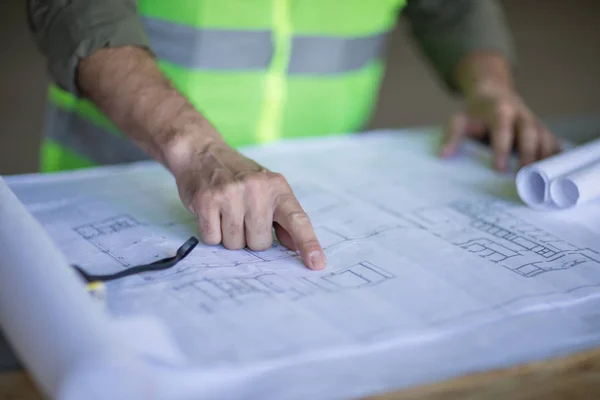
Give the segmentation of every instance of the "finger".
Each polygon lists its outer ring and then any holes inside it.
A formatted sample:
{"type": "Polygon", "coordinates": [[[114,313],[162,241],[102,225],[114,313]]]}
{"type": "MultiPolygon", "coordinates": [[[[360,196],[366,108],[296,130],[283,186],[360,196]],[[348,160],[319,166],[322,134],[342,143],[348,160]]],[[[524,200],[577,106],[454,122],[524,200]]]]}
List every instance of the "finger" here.
{"type": "Polygon", "coordinates": [[[282,227],[277,223],[273,223],[274,227],[275,233],[280,243],[287,248],[293,251],[298,251],[298,249],[292,238],[288,232],[282,227]]]}
{"type": "Polygon", "coordinates": [[[246,245],[244,223],[244,213],[245,209],[240,197],[232,196],[229,200],[224,203],[221,208],[221,219],[222,241],[225,248],[232,250],[238,250],[244,248],[246,245]]]}
{"type": "Polygon", "coordinates": [[[275,207],[274,220],[288,233],[303,259],[306,266],[311,269],[318,270],[323,269],[326,264],[325,255],[318,241],[310,220],[290,190],[289,193],[279,196],[275,207]]]}
{"type": "Polygon", "coordinates": [[[271,207],[263,206],[259,204],[251,204],[246,206],[245,227],[245,234],[247,246],[252,250],[257,251],[262,251],[271,247],[273,240],[272,230],[273,220],[273,211],[271,207]]]}
{"type": "Polygon", "coordinates": [[[200,235],[202,242],[208,245],[216,245],[221,243],[222,237],[220,214],[219,210],[215,209],[207,213],[200,214],[197,219],[199,227],[200,235]]]}
{"type": "Polygon", "coordinates": [[[497,114],[492,124],[491,140],[494,153],[494,166],[497,171],[505,171],[507,167],[510,154],[513,145],[514,137],[514,115],[510,109],[502,109],[497,114]]]}
{"type": "Polygon", "coordinates": [[[457,150],[466,133],[467,122],[467,118],[465,114],[461,113],[453,116],[445,127],[443,143],[440,152],[440,156],[444,158],[449,157],[456,153],[457,150]]]}
{"type": "Polygon", "coordinates": [[[215,203],[212,199],[207,196],[201,196],[203,197],[198,197],[191,208],[192,213],[195,215],[198,223],[200,237],[203,243],[210,245],[216,245],[221,243],[222,238],[221,231],[220,210],[219,205],[215,203]]]}
{"type": "Polygon", "coordinates": [[[522,117],[517,120],[517,140],[521,167],[528,165],[537,159],[538,150],[541,146],[541,134],[532,118],[522,117]]]}

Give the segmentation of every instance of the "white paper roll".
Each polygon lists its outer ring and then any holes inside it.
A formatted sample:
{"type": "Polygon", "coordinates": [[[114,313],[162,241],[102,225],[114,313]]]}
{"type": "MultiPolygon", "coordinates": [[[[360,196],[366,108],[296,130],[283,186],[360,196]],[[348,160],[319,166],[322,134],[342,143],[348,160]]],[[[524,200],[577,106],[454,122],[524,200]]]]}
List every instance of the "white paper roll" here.
{"type": "Polygon", "coordinates": [[[532,164],[519,170],[516,177],[516,183],[517,191],[522,201],[532,208],[545,209],[558,208],[559,206],[554,203],[550,192],[550,188],[553,181],[570,173],[586,166],[600,160],[600,139],[593,141],[532,164]]]}
{"type": "Polygon", "coordinates": [[[73,271],[41,226],[25,208],[0,177],[0,325],[7,339],[41,389],[51,398],[59,398],[61,391],[67,400],[78,398],[103,399],[153,399],[152,379],[135,354],[118,334],[113,322],[90,297],[78,275],[73,271]],[[116,375],[109,371],[120,371],[116,375]]]}
{"type": "Polygon", "coordinates": [[[600,161],[584,167],[576,171],[557,179],[551,183],[550,190],[551,198],[558,208],[569,208],[600,198],[600,161]]]}

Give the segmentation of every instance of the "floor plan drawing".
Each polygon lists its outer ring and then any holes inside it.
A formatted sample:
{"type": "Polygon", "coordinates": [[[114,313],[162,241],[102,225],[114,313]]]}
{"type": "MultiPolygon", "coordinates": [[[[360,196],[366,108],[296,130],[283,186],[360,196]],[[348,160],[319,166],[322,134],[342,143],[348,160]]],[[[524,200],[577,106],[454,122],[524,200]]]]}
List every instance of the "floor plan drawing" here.
{"type": "Polygon", "coordinates": [[[114,251],[113,237],[119,233],[137,228],[142,228],[142,224],[128,214],[122,214],[99,221],[74,227],[73,230],[84,239],[96,247],[103,253],[109,256],[120,264],[121,266],[126,268],[132,265],[131,261],[127,259],[126,255],[114,251]]]}
{"type": "Polygon", "coordinates": [[[141,225],[138,221],[129,215],[120,215],[95,223],[93,223],[75,227],[74,230],[82,236],[85,240],[90,240],[100,236],[116,233],[131,228],[141,225]]]}
{"type": "MultiPolygon", "coordinates": [[[[385,232],[402,228],[407,226],[405,224],[397,223],[393,223],[391,224],[383,225],[371,228],[372,229],[364,229],[360,232],[354,233],[354,234],[338,232],[336,227],[320,226],[315,227],[315,231],[319,239],[324,250],[328,250],[340,245],[358,240],[364,240],[376,237],[376,236],[385,232]]],[[[342,229],[337,229],[341,230],[346,227],[342,227],[342,229]]]]}
{"type": "Polygon", "coordinates": [[[289,300],[296,301],[318,293],[333,293],[341,291],[362,288],[379,284],[396,277],[385,270],[365,261],[348,267],[314,277],[299,277],[295,278],[285,277],[273,272],[259,273],[252,277],[212,278],[199,278],[171,288],[170,293],[181,301],[194,304],[209,313],[215,312],[223,307],[232,306],[242,306],[247,303],[272,297],[283,297],[289,300]]]}
{"type": "Polygon", "coordinates": [[[394,278],[394,275],[368,262],[362,262],[317,278],[309,277],[303,277],[304,280],[325,291],[335,291],[370,286],[375,285],[389,279],[394,278]]]}
{"type": "Polygon", "coordinates": [[[421,228],[491,262],[499,264],[524,277],[532,277],[549,271],[562,270],[582,265],[594,265],[600,267],[600,254],[591,249],[578,247],[515,217],[505,210],[502,201],[456,201],[445,206],[419,210],[405,217],[421,228]]]}
{"type": "MultiPolygon", "coordinates": [[[[117,262],[122,267],[127,268],[136,264],[151,262],[152,258],[167,257],[169,252],[175,251],[179,242],[173,242],[171,248],[157,247],[157,251],[141,257],[138,246],[149,247],[155,242],[159,244],[165,240],[183,240],[191,235],[197,235],[196,220],[183,215],[181,221],[173,220],[166,222],[144,223],[145,219],[133,217],[130,209],[130,213],[124,213],[83,224],[77,225],[72,228],[81,238],[90,243],[117,262]],[[148,238],[147,233],[149,229],[155,230],[155,236],[148,238]],[[139,240],[144,237],[144,243],[140,245],[139,240]]],[[[355,214],[355,206],[346,201],[340,202],[337,196],[329,194],[315,185],[310,185],[301,192],[307,193],[310,199],[319,198],[315,205],[326,204],[323,209],[319,209],[314,213],[316,217],[315,232],[324,250],[328,251],[339,245],[350,244],[354,241],[373,238],[384,232],[408,226],[404,220],[396,219],[390,221],[383,212],[360,215],[355,214]]],[[[155,281],[189,269],[236,267],[281,261],[300,257],[298,253],[283,246],[274,238],[273,244],[269,249],[261,251],[253,251],[247,248],[236,251],[230,251],[221,246],[199,246],[190,257],[194,260],[193,266],[188,263],[170,270],[142,276],[147,281],[155,281]]]]}

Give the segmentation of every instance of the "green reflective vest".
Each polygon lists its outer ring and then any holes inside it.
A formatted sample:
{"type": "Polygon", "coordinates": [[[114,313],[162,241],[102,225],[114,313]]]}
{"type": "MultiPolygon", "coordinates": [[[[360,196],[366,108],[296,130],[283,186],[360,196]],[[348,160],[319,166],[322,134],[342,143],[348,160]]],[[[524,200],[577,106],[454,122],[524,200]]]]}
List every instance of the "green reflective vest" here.
{"type": "MultiPolygon", "coordinates": [[[[232,147],[268,142],[281,138],[293,138],[353,132],[360,130],[370,116],[383,72],[383,55],[386,39],[407,0],[139,0],[138,9],[152,48],[158,59],[160,68],[174,84],[216,127],[232,147]]],[[[90,101],[80,99],[51,84],[42,151],[42,171],[53,171],[142,160],[149,158],[121,134],[115,127],[90,101]]]]}

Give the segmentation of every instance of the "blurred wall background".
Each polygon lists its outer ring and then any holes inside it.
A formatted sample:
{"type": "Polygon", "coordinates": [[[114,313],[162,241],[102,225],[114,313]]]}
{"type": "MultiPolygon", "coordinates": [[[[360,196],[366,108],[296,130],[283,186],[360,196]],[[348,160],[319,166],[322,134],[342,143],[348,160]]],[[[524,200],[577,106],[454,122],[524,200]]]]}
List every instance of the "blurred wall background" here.
{"type": "MultiPolygon", "coordinates": [[[[530,107],[544,118],[564,117],[582,115],[600,115],[600,0],[503,0],[509,23],[515,35],[519,61],[516,71],[517,83],[530,107]]],[[[0,175],[36,171],[38,163],[38,145],[43,119],[45,93],[47,80],[44,62],[33,45],[26,27],[23,0],[1,0],[0,5],[0,175]]],[[[460,104],[450,98],[400,26],[395,33],[389,48],[387,73],[374,117],[369,128],[398,127],[439,124],[460,104]]]]}

